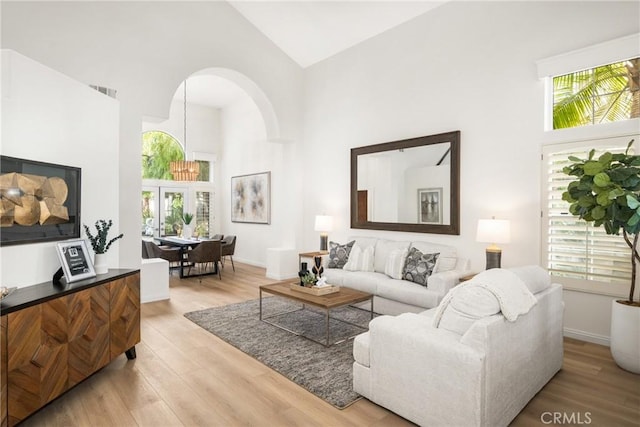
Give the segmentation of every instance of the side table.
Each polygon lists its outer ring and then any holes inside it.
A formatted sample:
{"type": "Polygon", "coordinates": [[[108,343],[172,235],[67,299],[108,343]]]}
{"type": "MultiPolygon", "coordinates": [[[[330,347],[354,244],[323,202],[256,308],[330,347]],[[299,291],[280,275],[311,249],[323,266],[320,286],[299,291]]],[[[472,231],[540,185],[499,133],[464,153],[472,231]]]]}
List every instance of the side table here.
{"type": "Polygon", "coordinates": [[[469,273],[459,278],[459,283],[462,283],[470,280],[480,273],[469,273]]]}
{"type": "Polygon", "coordinates": [[[321,256],[328,255],[330,251],[316,251],[312,252],[307,252],[299,253],[299,269],[301,266],[302,258],[310,258],[312,259],[317,256],[321,256]]]}

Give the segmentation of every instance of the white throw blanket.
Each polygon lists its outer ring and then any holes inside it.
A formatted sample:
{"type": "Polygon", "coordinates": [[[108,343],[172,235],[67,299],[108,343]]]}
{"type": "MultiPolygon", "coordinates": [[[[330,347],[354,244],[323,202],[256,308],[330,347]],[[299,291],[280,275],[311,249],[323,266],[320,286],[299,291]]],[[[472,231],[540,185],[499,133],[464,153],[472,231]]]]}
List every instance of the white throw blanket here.
{"type": "Polygon", "coordinates": [[[523,281],[514,273],[508,270],[502,269],[490,269],[479,274],[471,280],[451,289],[445,296],[437,308],[434,318],[434,327],[438,327],[440,321],[448,306],[458,294],[460,298],[464,298],[465,291],[474,287],[480,287],[486,289],[494,295],[500,306],[501,312],[507,320],[512,322],[516,320],[519,315],[526,314],[537,303],[537,299],[529,290],[523,281]]]}

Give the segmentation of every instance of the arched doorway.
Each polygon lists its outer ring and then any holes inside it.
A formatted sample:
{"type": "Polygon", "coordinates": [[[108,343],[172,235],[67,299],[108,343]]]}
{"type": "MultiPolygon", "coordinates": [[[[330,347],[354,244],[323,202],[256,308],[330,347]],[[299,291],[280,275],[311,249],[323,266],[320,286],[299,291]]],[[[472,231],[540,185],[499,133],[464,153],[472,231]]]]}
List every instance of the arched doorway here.
{"type": "Polygon", "coordinates": [[[237,149],[230,143],[225,150],[222,146],[229,141],[242,142],[250,140],[261,145],[271,137],[277,138],[279,134],[277,122],[272,108],[266,97],[251,80],[236,72],[222,69],[206,69],[192,75],[187,79],[186,104],[184,97],[184,82],[179,85],[170,104],[168,119],[154,122],[143,122],[142,173],[143,182],[142,201],[142,235],[149,236],[179,235],[181,228],[180,217],[184,212],[194,213],[197,225],[192,227],[197,234],[204,237],[224,232],[229,234],[238,232],[230,222],[228,211],[219,206],[229,206],[228,192],[224,191],[231,170],[238,170],[237,163],[251,163],[241,158],[252,157],[252,149],[243,148],[237,149]],[[200,161],[200,176],[197,182],[174,182],[168,166],[170,161],[184,159],[200,161]],[[236,168],[225,168],[224,161],[235,162],[236,168]],[[188,134],[188,144],[181,144],[182,135],[188,134]]]}

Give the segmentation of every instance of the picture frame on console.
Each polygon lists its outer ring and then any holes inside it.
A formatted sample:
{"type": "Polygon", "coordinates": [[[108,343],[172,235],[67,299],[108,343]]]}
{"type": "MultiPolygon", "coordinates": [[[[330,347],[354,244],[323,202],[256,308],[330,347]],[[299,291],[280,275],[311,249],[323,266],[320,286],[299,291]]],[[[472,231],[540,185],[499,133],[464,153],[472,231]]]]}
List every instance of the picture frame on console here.
{"type": "Polygon", "coordinates": [[[2,233],[0,233],[0,246],[5,246],[80,238],[81,176],[81,168],[1,155],[0,159],[0,193],[3,197],[0,201],[0,222],[2,233]]]}
{"type": "Polygon", "coordinates": [[[443,192],[443,188],[426,188],[422,189],[418,189],[418,223],[423,224],[442,224],[443,220],[443,206],[442,202],[443,192]]]}
{"type": "Polygon", "coordinates": [[[81,239],[76,239],[57,243],[56,247],[56,251],[64,273],[67,283],[78,281],[96,276],[96,274],[85,240],[81,239]]]}

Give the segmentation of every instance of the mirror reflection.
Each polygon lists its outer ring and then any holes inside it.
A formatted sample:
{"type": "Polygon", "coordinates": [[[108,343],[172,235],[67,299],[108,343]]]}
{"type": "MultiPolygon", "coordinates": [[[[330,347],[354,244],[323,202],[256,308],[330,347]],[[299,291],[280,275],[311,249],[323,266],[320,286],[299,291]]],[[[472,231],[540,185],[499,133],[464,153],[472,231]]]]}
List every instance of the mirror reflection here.
{"type": "Polygon", "coordinates": [[[365,221],[437,224],[450,224],[449,194],[450,190],[450,142],[362,155],[358,157],[358,198],[362,200],[363,208],[358,218],[365,221]]]}
{"type": "Polygon", "coordinates": [[[357,148],[352,149],[352,227],[448,234],[458,234],[458,210],[459,132],[449,133],[357,148]]]}

